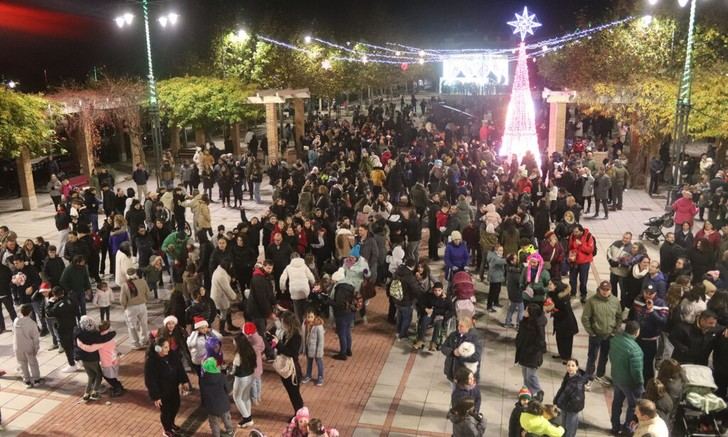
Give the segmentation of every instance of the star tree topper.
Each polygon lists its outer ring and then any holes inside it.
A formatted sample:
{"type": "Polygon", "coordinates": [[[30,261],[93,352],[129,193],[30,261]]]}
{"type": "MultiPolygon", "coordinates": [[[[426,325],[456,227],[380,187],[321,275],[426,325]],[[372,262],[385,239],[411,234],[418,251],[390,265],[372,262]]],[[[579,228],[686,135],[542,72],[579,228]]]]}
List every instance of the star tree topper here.
{"type": "Polygon", "coordinates": [[[529,15],[527,7],[524,7],[523,14],[519,15],[518,13],[515,14],[516,20],[507,22],[508,25],[514,27],[513,35],[514,34],[520,33],[521,38],[522,42],[525,38],[526,34],[534,35],[533,29],[541,26],[542,24],[537,22],[535,19],[536,18],[535,14],[529,15]]]}

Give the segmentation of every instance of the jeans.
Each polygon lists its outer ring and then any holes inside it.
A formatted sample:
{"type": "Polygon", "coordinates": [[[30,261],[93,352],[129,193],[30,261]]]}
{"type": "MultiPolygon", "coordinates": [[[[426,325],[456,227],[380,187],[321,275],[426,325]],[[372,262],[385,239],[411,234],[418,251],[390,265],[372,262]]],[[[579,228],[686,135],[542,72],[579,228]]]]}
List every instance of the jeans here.
{"type": "Polygon", "coordinates": [[[411,241],[406,244],[406,250],[407,256],[408,256],[416,262],[419,260],[419,251],[420,241],[418,240],[416,241],[411,241]]]}
{"type": "Polygon", "coordinates": [[[396,327],[398,336],[400,339],[407,338],[410,325],[412,321],[413,310],[412,305],[397,305],[397,323],[396,327]]]}
{"type": "Polygon", "coordinates": [[[130,336],[133,342],[134,346],[138,346],[147,341],[149,333],[147,317],[148,317],[146,304],[139,304],[137,305],[132,305],[127,307],[125,311],[126,321],[130,336]]]}
{"type": "Polygon", "coordinates": [[[532,368],[524,366],[521,366],[523,378],[523,383],[535,397],[538,392],[542,391],[537,373],[539,368],[532,368]]]}
{"type": "Polygon", "coordinates": [[[46,323],[50,334],[52,339],[53,345],[55,346],[59,345],[60,341],[60,337],[57,328],[56,323],[56,319],[54,318],[46,318],[46,323]]]}
{"type": "Polygon", "coordinates": [[[610,337],[603,338],[596,336],[590,336],[588,342],[588,353],[586,371],[587,376],[591,379],[593,379],[595,370],[595,363],[596,365],[596,376],[603,377],[605,373],[608,359],[610,344],[610,337]],[[597,354],[598,356],[598,364],[597,361],[597,354]]]}
{"type": "Polygon", "coordinates": [[[431,341],[438,344],[442,342],[440,340],[445,322],[444,316],[436,316],[433,320],[433,317],[423,313],[419,320],[417,336],[417,340],[424,341],[426,333],[428,327],[432,322],[433,330],[431,341]]]}
{"type": "Polygon", "coordinates": [[[254,402],[258,403],[261,401],[262,391],[262,381],[260,377],[254,376],[253,382],[252,383],[251,394],[251,398],[254,402]]]}
{"type": "Polygon", "coordinates": [[[243,377],[236,377],[234,378],[232,395],[235,405],[243,418],[248,418],[252,416],[252,409],[251,405],[253,382],[255,378],[254,374],[243,377]]]}
{"type": "Polygon", "coordinates": [[[22,372],[24,382],[25,381],[35,381],[40,379],[40,375],[39,364],[35,353],[25,353],[20,357],[16,356],[18,364],[22,372]]]}
{"type": "Polygon", "coordinates": [[[351,352],[352,346],[352,341],[351,330],[355,315],[354,313],[348,312],[346,314],[335,317],[336,331],[339,338],[340,349],[339,353],[343,355],[351,352]]]}
{"type": "Polygon", "coordinates": [[[307,379],[312,377],[312,372],[313,362],[316,361],[317,372],[318,378],[322,380],[324,377],[324,366],[322,357],[307,357],[306,374],[307,379]]]}
{"type": "Polygon", "coordinates": [[[642,387],[631,387],[619,384],[614,384],[611,420],[611,426],[613,431],[621,430],[635,420],[635,416],[634,411],[636,402],[640,397],[643,391],[642,387]],[[621,416],[623,404],[626,398],[628,405],[625,417],[625,421],[621,423],[621,416]]]}
{"type": "Polygon", "coordinates": [[[91,225],[92,231],[93,232],[98,232],[98,213],[89,213],[88,216],[91,225]]]}
{"type": "Polygon", "coordinates": [[[650,340],[646,340],[638,338],[637,343],[643,351],[643,373],[644,381],[648,381],[654,377],[655,369],[654,363],[657,351],[658,343],[658,339],[650,340]]]}
{"type": "Polygon", "coordinates": [[[587,294],[587,284],[589,271],[591,263],[585,263],[581,264],[572,265],[570,269],[569,276],[569,281],[572,293],[575,293],[577,289],[577,276],[579,283],[579,293],[582,298],[586,298],[587,294]]]}
{"type": "Polygon", "coordinates": [[[6,329],[2,307],[4,305],[9,314],[11,321],[13,321],[17,318],[17,314],[11,296],[7,295],[8,296],[0,296],[0,331],[4,331],[6,329]]]}
{"type": "Polygon", "coordinates": [[[253,182],[253,194],[256,203],[261,203],[260,190],[261,183],[259,182],[253,182]]]}
{"type": "Polygon", "coordinates": [[[504,324],[508,325],[511,324],[512,317],[515,312],[516,314],[516,325],[520,323],[524,310],[524,306],[523,302],[510,302],[504,324]]]}
{"type": "Polygon", "coordinates": [[[102,373],[100,365],[98,361],[83,361],[83,366],[88,378],[86,387],[85,394],[90,395],[98,392],[101,382],[102,377],[102,373]]]}
{"type": "Polygon", "coordinates": [[[562,411],[562,425],[565,430],[563,437],[575,437],[577,433],[579,422],[579,412],[572,412],[562,411]]]}
{"type": "Polygon", "coordinates": [[[210,425],[211,431],[213,437],[219,437],[221,434],[221,428],[220,424],[222,423],[225,429],[226,434],[231,434],[236,430],[233,426],[231,415],[229,411],[227,411],[221,416],[212,415],[208,415],[208,420],[210,425]]]}

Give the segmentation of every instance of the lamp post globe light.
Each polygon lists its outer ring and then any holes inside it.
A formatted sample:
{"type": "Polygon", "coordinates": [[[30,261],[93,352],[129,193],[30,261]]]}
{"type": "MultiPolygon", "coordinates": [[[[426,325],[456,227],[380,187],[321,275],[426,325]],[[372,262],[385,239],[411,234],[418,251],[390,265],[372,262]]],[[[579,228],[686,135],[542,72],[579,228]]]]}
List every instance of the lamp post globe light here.
{"type": "MultiPolygon", "coordinates": [[[[676,197],[676,190],[681,185],[683,176],[681,169],[682,165],[680,161],[684,153],[688,138],[688,124],[691,107],[691,92],[693,76],[692,69],[692,60],[693,56],[695,19],[696,15],[696,0],[677,0],[680,7],[685,7],[689,1],[690,7],[686,51],[683,72],[680,80],[676,105],[676,110],[675,123],[672,136],[672,141],[670,153],[673,160],[672,174],[674,188],[669,190],[667,197],[666,208],[670,208],[672,202],[676,197]]],[[[648,0],[649,5],[656,5],[660,0],[648,0]]]]}
{"type": "MultiPolygon", "coordinates": [[[[149,24],[149,0],[140,0],[144,22],[148,74],[147,79],[149,97],[149,113],[151,124],[151,129],[152,143],[155,156],[155,170],[157,181],[157,187],[161,186],[160,176],[161,172],[161,124],[155,77],[154,75],[149,24]]],[[[179,20],[179,15],[173,12],[170,12],[159,17],[158,21],[163,28],[170,26],[175,26],[179,20]]],[[[123,28],[131,25],[135,16],[131,12],[127,12],[113,19],[119,28],[123,28]]]]}

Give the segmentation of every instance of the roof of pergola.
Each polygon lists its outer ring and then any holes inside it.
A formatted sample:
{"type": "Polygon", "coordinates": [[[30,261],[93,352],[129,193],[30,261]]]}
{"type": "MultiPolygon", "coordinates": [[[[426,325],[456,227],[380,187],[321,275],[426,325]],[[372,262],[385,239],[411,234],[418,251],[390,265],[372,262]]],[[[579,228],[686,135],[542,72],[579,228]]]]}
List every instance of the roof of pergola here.
{"type": "Polygon", "coordinates": [[[262,90],[256,91],[255,95],[248,97],[249,103],[257,104],[278,103],[284,103],[286,100],[294,98],[310,98],[310,93],[308,88],[302,89],[283,89],[279,90],[273,89],[262,90]]]}

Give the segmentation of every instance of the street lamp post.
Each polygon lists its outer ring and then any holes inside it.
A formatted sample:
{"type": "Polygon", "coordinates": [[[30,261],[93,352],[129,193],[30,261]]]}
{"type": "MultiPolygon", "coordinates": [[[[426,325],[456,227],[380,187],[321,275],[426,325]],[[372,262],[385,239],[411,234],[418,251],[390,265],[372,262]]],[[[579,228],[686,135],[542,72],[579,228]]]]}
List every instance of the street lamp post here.
{"type": "MultiPolygon", "coordinates": [[[[161,185],[160,181],[161,171],[161,123],[158,98],[154,73],[151,46],[151,40],[149,24],[149,0],[141,0],[142,11],[143,15],[146,47],[147,63],[148,71],[147,78],[149,98],[149,114],[151,122],[151,131],[152,141],[155,157],[155,170],[158,189],[161,185]]],[[[177,23],[179,16],[178,14],[171,12],[162,16],[158,20],[162,27],[173,26],[177,23]]],[[[128,12],[114,19],[119,28],[131,25],[133,21],[134,15],[128,12]]]]}

